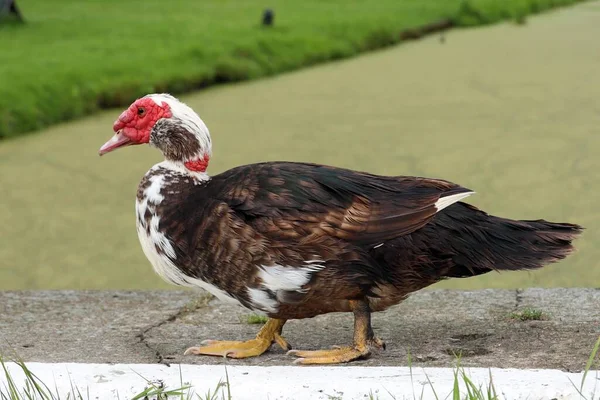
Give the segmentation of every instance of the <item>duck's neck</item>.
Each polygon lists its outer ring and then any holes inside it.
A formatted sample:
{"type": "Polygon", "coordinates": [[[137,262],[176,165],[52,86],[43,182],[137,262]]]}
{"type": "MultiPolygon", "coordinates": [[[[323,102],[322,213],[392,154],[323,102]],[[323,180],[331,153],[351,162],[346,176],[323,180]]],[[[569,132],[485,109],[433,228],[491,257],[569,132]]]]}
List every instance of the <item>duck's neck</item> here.
{"type": "Polygon", "coordinates": [[[156,164],[154,168],[163,168],[181,175],[192,177],[196,181],[200,182],[204,182],[210,179],[210,176],[206,172],[206,166],[209,162],[207,161],[203,168],[202,165],[197,165],[192,161],[187,162],[170,160],[167,159],[162,162],[158,164],[156,164]]]}

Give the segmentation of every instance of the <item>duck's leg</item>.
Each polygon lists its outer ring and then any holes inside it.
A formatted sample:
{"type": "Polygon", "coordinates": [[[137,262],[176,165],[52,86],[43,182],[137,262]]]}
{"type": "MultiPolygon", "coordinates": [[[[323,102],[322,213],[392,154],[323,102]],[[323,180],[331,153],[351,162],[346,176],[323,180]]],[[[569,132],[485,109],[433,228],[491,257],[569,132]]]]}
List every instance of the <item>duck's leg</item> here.
{"type": "Polygon", "coordinates": [[[202,342],[202,346],[189,348],[185,351],[184,355],[192,354],[217,356],[235,358],[246,358],[260,355],[267,351],[272,343],[276,343],[285,350],[290,350],[291,346],[287,342],[281,335],[283,327],[286,321],[282,319],[269,319],[261,329],[255,338],[247,341],[228,341],[206,340],[202,342]]]}
{"type": "Polygon", "coordinates": [[[300,357],[294,362],[298,364],[331,364],[348,362],[369,357],[373,348],[385,349],[385,343],[379,339],[375,337],[371,325],[370,310],[368,304],[364,301],[350,301],[350,305],[354,315],[354,335],[353,346],[340,347],[328,350],[307,351],[295,350],[290,350],[287,354],[300,357]]]}

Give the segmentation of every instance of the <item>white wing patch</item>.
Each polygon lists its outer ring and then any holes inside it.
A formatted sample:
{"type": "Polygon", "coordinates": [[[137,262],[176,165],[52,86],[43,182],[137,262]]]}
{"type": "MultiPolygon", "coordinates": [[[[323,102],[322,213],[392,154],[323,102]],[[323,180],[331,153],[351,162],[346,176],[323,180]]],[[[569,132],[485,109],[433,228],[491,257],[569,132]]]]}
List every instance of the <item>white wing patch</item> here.
{"type": "Polygon", "coordinates": [[[276,313],[278,309],[278,303],[276,299],[270,296],[268,292],[262,289],[248,288],[248,294],[251,302],[253,306],[253,309],[257,309],[269,313],[276,313]]]}
{"type": "Polygon", "coordinates": [[[276,292],[280,290],[293,291],[302,290],[302,287],[309,282],[313,273],[322,269],[323,269],[323,265],[311,264],[304,267],[292,267],[277,265],[262,267],[259,272],[258,275],[262,281],[262,285],[267,289],[276,292]]]}
{"type": "Polygon", "coordinates": [[[438,212],[451,205],[475,193],[476,192],[466,192],[464,193],[460,193],[440,198],[435,204],[435,206],[438,212]]]}
{"type": "Polygon", "coordinates": [[[324,262],[320,260],[311,260],[305,262],[305,266],[284,266],[280,265],[264,266],[259,267],[258,276],[262,282],[259,288],[248,288],[248,292],[251,302],[257,309],[273,313],[277,311],[279,303],[276,299],[278,291],[296,291],[302,293],[307,290],[302,287],[309,282],[313,274],[326,267],[319,263],[324,262]]]}

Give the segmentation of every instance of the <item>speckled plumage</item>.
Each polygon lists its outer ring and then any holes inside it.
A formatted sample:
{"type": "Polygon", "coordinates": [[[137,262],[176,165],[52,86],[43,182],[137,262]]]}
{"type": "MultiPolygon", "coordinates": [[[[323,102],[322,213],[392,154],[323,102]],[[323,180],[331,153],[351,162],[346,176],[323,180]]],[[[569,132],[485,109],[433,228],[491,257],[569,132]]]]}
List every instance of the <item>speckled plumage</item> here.
{"type": "Polygon", "coordinates": [[[460,200],[471,194],[470,190],[445,180],[403,176],[384,176],[316,164],[285,162],[270,162],[240,166],[211,177],[204,172],[212,152],[209,132],[202,121],[191,109],[170,96],[154,94],[140,99],[121,115],[115,125],[116,135],[100,149],[102,154],[125,145],[147,143],[159,148],[165,156],[165,161],[152,167],[139,184],[136,202],[138,236],[144,252],[158,274],[170,283],[206,289],[220,298],[266,314],[273,319],[253,342],[257,347],[248,351],[248,344],[222,344],[192,349],[196,354],[227,355],[227,346],[236,346],[238,356],[256,355],[266,350],[272,341],[289,346],[280,336],[285,320],[311,317],[328,312],[353,312],[355,316],[355,346],[326,357],[313,354],[311,363],[348,361],[370,354],[370,346],[383,347],[383,342],[373,336],[369,312],[382,310],[401,301],[411,293],[443,279],[474,276],[492,271],[534,269],[562,259],[573,251],[572,242],[582,230],[578,225],[543,221],[516,221],[492,216],[460,200]]]}
{"type": "Polygon", "coordinates": [[[162,252],[184,276],[204,281],[222,290],[245,306],[273,317],[286,319],[311,317],[325,312],[348,311],[348,300],[367,297],[373,310],[381,310],[400,301],[410,293],[448,277],[474,276],[494,270],[537,268],[544,263],[561,259],[571,251],[569,243],[577,229],[574,225],[537,222],[511,221],[491,216],[464,203],[455,203],[438,214],[434,205],[441,197],[470,191],[446,181],[409,177],[383,177],[336,168],[310,164],[275,162],[238,167],[203,181],[196,181],[166,168],[155,168],[142,181],[138,195],[158,179],[161,183],[160,196],[164,199],[155,207],[160,223],[158,228],[172,244],[173,253],[162,252]],[[306,271],[310,278],[297,290],[274,292],[265,287],[259,276],[261,269],[267,270],[284,265],[292,275],[295,270],[306,271]],[[253,302],[250,289],[264,291],[263,304],[253,302]],[[312,262],[319,266],[309,271],[312,262]]]}

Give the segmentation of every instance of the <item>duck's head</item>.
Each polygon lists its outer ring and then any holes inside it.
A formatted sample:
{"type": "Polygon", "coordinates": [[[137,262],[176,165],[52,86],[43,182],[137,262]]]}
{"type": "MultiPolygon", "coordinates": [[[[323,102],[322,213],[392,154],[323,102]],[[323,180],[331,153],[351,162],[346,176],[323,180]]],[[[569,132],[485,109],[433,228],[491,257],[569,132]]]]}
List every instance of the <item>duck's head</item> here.
{"type": "Polygon", "coordinates": [[[199,116],[188,106],[169,94],[150,94],[136,100],[124,111],[123,111],[112,127],[116,134],[100,148],[99,154],[103,155],[119,148],[147,143],[160,149],[167,160],[182,164],[190,170],[204,172],[208,164],[211,154],[211,140],[209,130],[199,116]]]}

